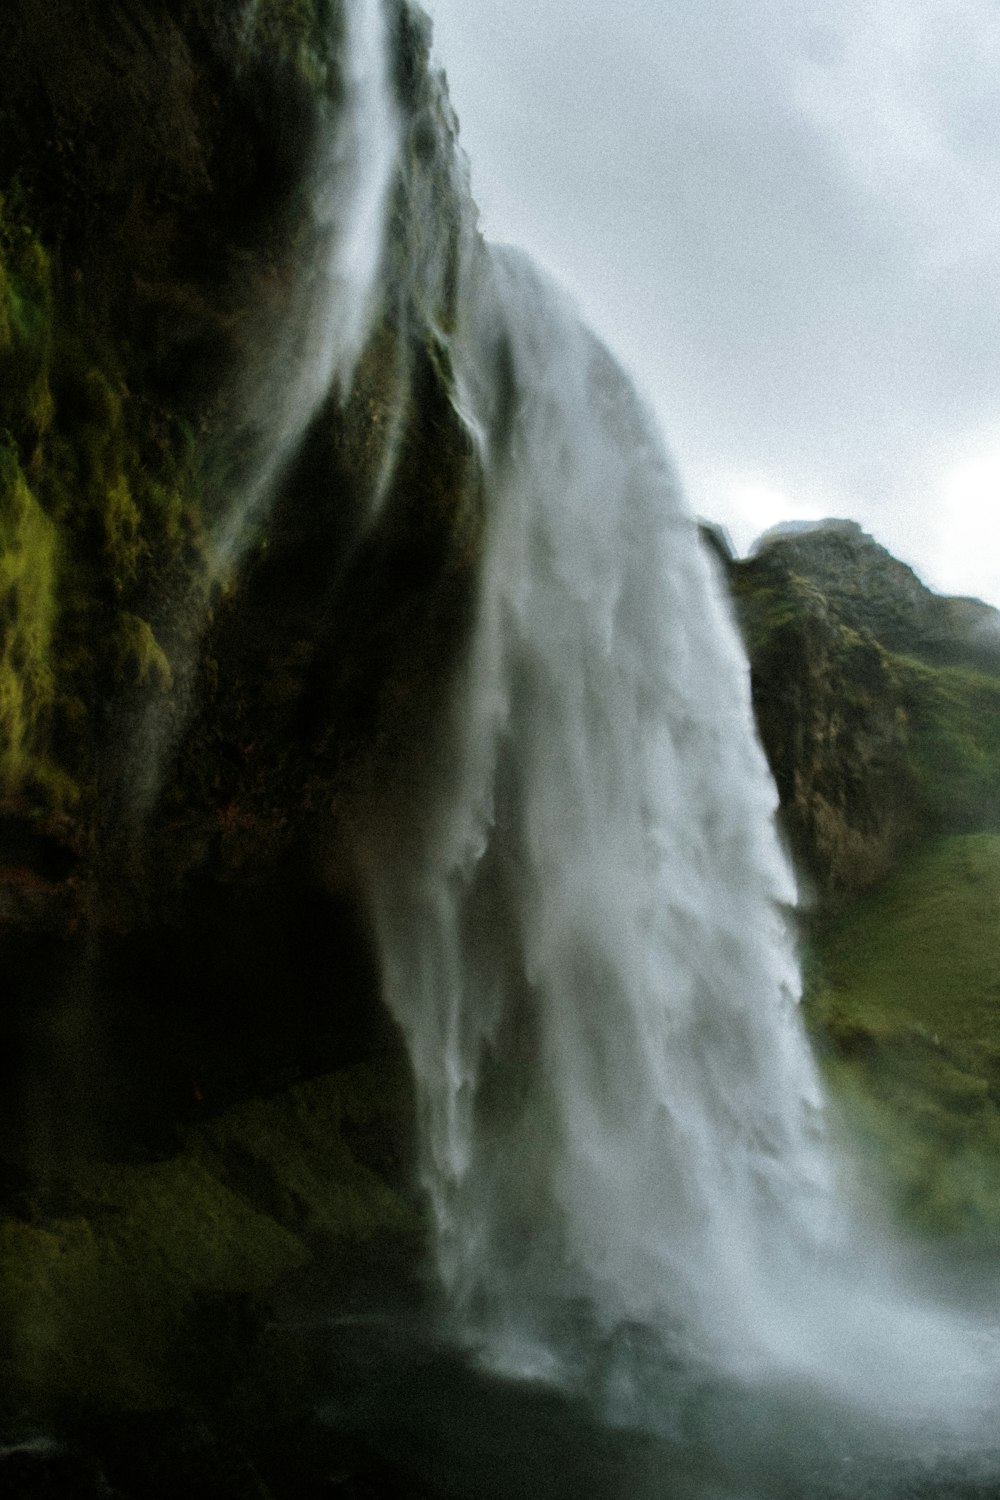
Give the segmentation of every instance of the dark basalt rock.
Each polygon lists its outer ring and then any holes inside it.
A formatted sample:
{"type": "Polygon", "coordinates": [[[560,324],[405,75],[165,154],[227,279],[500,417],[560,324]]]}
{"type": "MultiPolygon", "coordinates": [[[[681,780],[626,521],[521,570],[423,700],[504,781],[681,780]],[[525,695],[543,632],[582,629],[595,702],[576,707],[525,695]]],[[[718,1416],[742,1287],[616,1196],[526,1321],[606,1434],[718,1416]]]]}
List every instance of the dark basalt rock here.
{"type": "Polygon", "coordinates": [[[97,1462],[91,1458],[69,1450],[60,1445],[43,1439],[0,1449],[0,1497],[4,1500],[113,1500],[113,1495],[97,1462]]]}

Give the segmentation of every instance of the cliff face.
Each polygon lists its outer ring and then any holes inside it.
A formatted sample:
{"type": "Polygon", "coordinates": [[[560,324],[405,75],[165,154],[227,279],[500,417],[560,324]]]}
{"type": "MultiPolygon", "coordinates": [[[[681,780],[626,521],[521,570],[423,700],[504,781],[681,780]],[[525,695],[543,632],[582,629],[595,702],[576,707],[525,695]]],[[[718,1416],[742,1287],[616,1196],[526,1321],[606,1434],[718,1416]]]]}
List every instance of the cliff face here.
{"type": "Polygon", "coordinates": [[[978,601],[941,598],[923,586],[913,573],[852,523],[830,522],[766,535],[751,558],[728,565],[733,596],[751,660],[754,705],[759,731],[778,785],[784,825],[793,852],[823,906],[839,906],[886,876],[905,851],[930,834],[996,829],[1000,815],[1000,614],[978,601]]]}
{"type": "Polygon", "coordinates": [[[389,5],[386,92],[394,118],[381,267],[349,381],[328,375],[301,424],[283,393],[319,317],[312,268],[331,259],[322,167],[350,101],[349,9],[327,0],[10,2],[0,21],[0,535],[0,1059],[0,1251],[6,1386],[0,1420],[33,1419],[88,1401],[168,1402],[187,1378],[170,1353],[197,1307],[262,1288],[307,1261],[316,1243],[415,1233],[415,1216],[396,1194],[409,1104],[394,1032],[380,1009],[373,947],[357,892],[353,854],[372,819],[390,818],[427,745],[464,638],[481,527],[478,462],[455,410],[447,342],[454,323],[459,243],[475,239],[474,213],[454,153],[454,119],[428,64],[429,24],[409,3],[389,5]],[[92,1355],[103,1344],[121,1375],[108,1396],[92,1355]],[[143,1256],[159,1240],[174,1247],[155,1276],[143,1256]],[[134,1335],[145,1317],[154,1331],[144,1353],[134,1335]]]}
{"type": "MultiPolygon", "coordinates": [[[[461,245],[475,242],[474,215],[453,153],[455,124],[428,63],[427,22],[404,0],[387,5],[393,145],[381,273],[349,383],[328,378],[300,428],[285,428],[284,395],[315,312],[306,275],[330,250],[319,163],[349,99],[347,8],[336,0],[6,0],[0,25],[0,601],[5,629],[0,654],[0,1317],[4,1355],[0,1439],[48,1420],[86,1434],[97,1410],[162,1411],[227,1383],[246,1348],[238,1329],[215,1364],[189,1359],[192,1341],[219,1345],[220,1316],[323,1255],[421,1233],[400,1183],[411,1102],[394,1035],[379,1007],[379,980],[354,865],[367,833],[414,794],[466,635],[482,526],[478,461],[458,414],[449,354],[461,245]]],[[[829,906],[874,882],[927,830],[977,828],[996,815],[999,706],[992,614],[967,601],[938,601],[869,540],[842,528],[772,541],[730,573],[753,662],[755,704],[794,848],[829,906]]],[[[263,1393],[247,1403],[246,1423],[259,1420],[263,1393]]]]}
{"type": "Polygon", "coordinates": [[[322,150],[348,106],[348,12],[325,3],[44,5],[16,0],[0,16],[0,53],[9,63],[0,113],[0,585],[6,628],[0,676],[0,958],[12,980],[3,1018],[8,1056],[40,1028],[37,972],[90,966],[106,999],[94,1055],[66,1061],[67,1078],[136,1074],[126,1091],[173,1107],[189,1094],[193,1067],[225,1096],[255,1079],[296,1074],[373,1044],[371,958],[351,893],[349,848],[397,778],[403,744],[425,735],[462,638],[479,532],[478,478],[470,443],[453,409],[445,335],[453,323],[458,240],[475,229],[453,155],[454,123],[427,65],[428,24],[405,3],[391,8],[387,87],[397,119],[382,272],[348,396],[331,380],[282,463],[270,474],[271,451],[288,436],[273,413],[300,351],[281,342],[289,326],[306,341],[317,311],[302,286],[330,246],[321,206],[322,150]],[[273,989],[290,967],[295,975],[280,1026],[271,1017],[273,989]],[[242,1063],[232,1061],[232,1027],[250,1031],[242,1063]]]}

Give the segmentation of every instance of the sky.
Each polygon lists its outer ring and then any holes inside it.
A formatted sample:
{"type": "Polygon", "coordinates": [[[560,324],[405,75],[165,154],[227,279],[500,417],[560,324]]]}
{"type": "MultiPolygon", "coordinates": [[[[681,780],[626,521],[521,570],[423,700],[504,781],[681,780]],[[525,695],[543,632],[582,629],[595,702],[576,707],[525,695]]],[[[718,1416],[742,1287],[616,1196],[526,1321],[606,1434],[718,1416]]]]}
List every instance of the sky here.
{"type": "Polygon", "coordinates": [[[524,246],[574,293],[586,317],[629,369],[657,414],[694,511],[726,525],[739,551],[776,521],[851,516],[941,592],[974,594],[1000,606],[1000,7],[995,0],[827,0],[818,8],[793,0],[424,0],[435,23],[435,52],[447,75],[486,235],[524,246]]]}

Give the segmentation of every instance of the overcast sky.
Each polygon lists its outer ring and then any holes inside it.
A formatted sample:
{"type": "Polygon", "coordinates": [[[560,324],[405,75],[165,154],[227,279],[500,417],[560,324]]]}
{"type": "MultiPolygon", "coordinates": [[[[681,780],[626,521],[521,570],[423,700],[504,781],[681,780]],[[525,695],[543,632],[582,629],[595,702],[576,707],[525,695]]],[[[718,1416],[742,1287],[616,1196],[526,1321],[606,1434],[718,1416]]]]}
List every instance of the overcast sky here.
{"type": "Polygon", "coordinates": [[[659,416],[694,509],[727,525],[740,548],[775,520],[834,514],[854,517],[937,588],[1000,601],[1000,10],[995,0],[827,0],[819,8],[795,0],[424,0],[435,20],[435,51],[447,74],[486,234],[526,246],[576,294],[590,321],[630,368],[659,416]]]}

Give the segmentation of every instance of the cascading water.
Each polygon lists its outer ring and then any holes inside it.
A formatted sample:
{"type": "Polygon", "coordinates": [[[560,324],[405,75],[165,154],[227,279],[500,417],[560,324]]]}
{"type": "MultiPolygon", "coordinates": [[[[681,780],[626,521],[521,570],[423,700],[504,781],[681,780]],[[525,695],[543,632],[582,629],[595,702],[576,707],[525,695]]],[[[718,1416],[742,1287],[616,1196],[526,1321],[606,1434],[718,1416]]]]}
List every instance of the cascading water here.
{"type": "MultiPolygon", "coordinates": [[[[334,60],[315,58],[315,69],[321,77],[334,65],[339,86],[336,105],[321,97],[323,112],[312,172],[310,231],[312,254],[296,284],[294,298],[270,361],[277,377],[258,393],[250,414],[253,425],[265,438],[258,445],[262,458],[217,527],[213,548],[216,575],[224,574],[235,562],[246,540],[248,524],[257,521],[331,388],[345,399],[378,309],[378,288],[385,246],[387,207],[399,150],[399,123],[390,77],[383,0],[345,0],[339,54],[334,60]]],[[[257,22],[257,4],[252,2],[244,15],[244,44],[248,46],[257,22]]]]}
{"type": "MultiPolygon", "coordinates": [[[[363,847],[383,955],[386,995],[407,1040],[417,1085],[423,1180],[434,1214],[437,1264],[454,1324],[492,1368],[599,1387],[605,1410],[628,1422],[655,1426],[662,1384],[644,1377],[678,1363],[755,1385],[792,1378],[856,1409],[869,1403],[912,1435],[919,1422],[979,1443],[996,1389],[996,1347],[910,1289],[892,1254],[844,1201],[814,1065],[798,1013],[799,979],[791,921],[796,889],[774,831],[775,791],[753,733],[746,661],[651,421],[623,374],[562,297],[518,254],[486,248],[471,232],[459,236],[457,326],[422,331],[451,361],[454,403],[481,458],[487,515],[477,619],[447,721],[430,753],[424,802],[363,847]]],[[[217,538],[220,561],[229,559],[332,387],[344,391],[371,326],[399,139],[379,0],[353,0],[346,10],[343,105],[322,150],[313,211],[324,254],[303,279],[279,362],[295,374],[262,420],[268,458],[217,538]]],[[[391,480],[391,432],[374,509],[391,480]]]]}
{"type": "Polygon", "coordinates": [[[796,891],[774,830],[775,791],[753,732],[746,661],[649,418],[620,370],[559,294],[517,253],[477,248],[464,269],[461,326],[452,342],[457,406],[480,448],[489,516],[477,623],[421,815],[372,866],[372,891],[383,943],[387,996],[407,1039],[418,1086],[424,1184],[434,1211],[437,1265],[456,1324],[493,1369],[593,1384],[595,1369],[626,1341],[625,1370],[603,1380],[608,1408],[624,1420],[656,1424],[656,1388],[642,1374],[675,1359],[754,1383],[803,1378],[832,1398],[914,1432],[919,1426],[977,1441],[987,1433],[997,1348],[970,1324],[910,1292],[893,1256],[843,1200],[816,1073],[797,1009],[799,978],[790,915],[796,891]]]}
{"type": "Polygon", "coordinates": [[[458,365],[484,441],[490,523],[479,622],[455,716],[454,763],[426,840],[412,855],[387,924],[391,995],[410,1042],[423,1094],[427,1179],[439,1226],[441,1270],[457,1305],[511,1328],[553,1291],[589,1298],[602,1318],[653,1316],[665,1299],[729,1330],[755,1320],[746,1292],[760,1258],[774,1252],[761,1230],[781,1204],[796,1235],[811,1238],[829,1194],[814,1069],[794,1014],[798,982],[785,913],[795,894],[773,832],[774,788],[750,730],[747,674],[717,600],[698,541],[644,412],[609,356],[522,259],[504,251],[479,267],[481,300],[458,365]]]}

